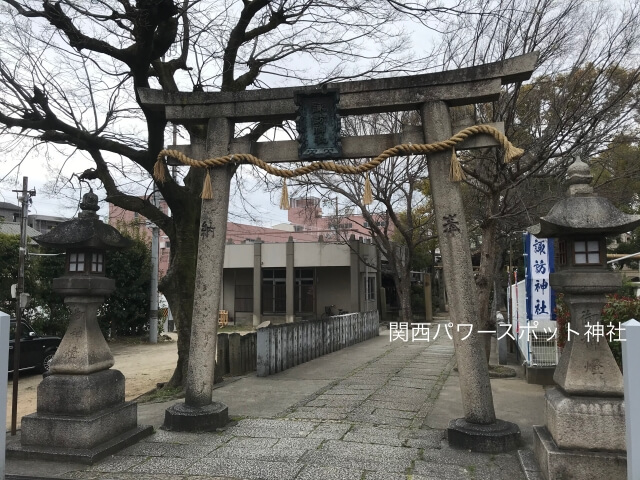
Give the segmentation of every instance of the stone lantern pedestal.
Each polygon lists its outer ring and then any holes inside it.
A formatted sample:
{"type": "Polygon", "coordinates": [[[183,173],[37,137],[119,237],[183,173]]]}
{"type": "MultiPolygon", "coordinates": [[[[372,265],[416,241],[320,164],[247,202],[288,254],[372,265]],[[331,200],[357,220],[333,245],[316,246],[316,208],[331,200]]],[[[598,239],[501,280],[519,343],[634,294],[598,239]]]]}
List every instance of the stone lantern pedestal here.
{"type": "Polygon", "coordinates": [[[540,225],[529,229],[538,237],[557,237],[556,260],[557,272],[550,274],[550,285],[557,292],[564,294],[564,300],[570,312],[570,336],[555,371],[554,380],[557,386],[546,391],[546,425],[534,427],[534,453],[546,480],[626,479],[625,411],[623,377],[613,357],[607,341],[607,334],[614,327],[601,324],[601,313],[606,301],[606,294],[615,292],[622,282],[620,275],[606,269],[606,236],[631,230],[640,223],[640,216],[627,215],[618,210],[606,199],[596,196],[589,185],[591,178],[588,166],[578,159],[569,169],[569,195],[553,207],[548,216],[542,218],[540,225]]]}
{"type": "Polygon", "coordinates": [[[602,308],[606,302],[605,293],[613,293],[621,284],[619,274],[602,272],[596,275],[576,272],[572,277],[558,278],[551,274],[550,283],[555,290],[564,293],[564,299],[571,313],[571,329],[579,333],[565,347],[554,375],[557,387],[546,390],[546,426],[534,426],[534,451],[546,479],[593,479],[597,478],[626,479],[626,458],[623,378],[610,350],[606,338],[597,339],[587,334],[589,327],[599,323],[602,308]]]}
{"type": "Polygon", "coordinates": [[[8,447],[8,453],[15,457],[29,458],[35,454],[39,459],[91,463],[133,443],[152,432],[152,426],[137,426],[137,403],[125,401],[125,377],[120,371],[112,369],[114,359],[98,325],[97,312],[104,301],[115,289],[115,281],[104,276],[104,257],[102,251],[108,248],[123,248],[129,243],[113,228],[102,223],[91,210],[97,210],[97,197],[91,193],[96,198],[85,198],[81,205],[83,211],[78,218],[62,224],[38,239],[40,244],[67,248],[67,275],[53,280],[53,290],[63,296],[71,312],[70,324],[52,361],[49,372],[37,388],[37,413],[22,417],[20,444],[13,444],[8,447]]]}

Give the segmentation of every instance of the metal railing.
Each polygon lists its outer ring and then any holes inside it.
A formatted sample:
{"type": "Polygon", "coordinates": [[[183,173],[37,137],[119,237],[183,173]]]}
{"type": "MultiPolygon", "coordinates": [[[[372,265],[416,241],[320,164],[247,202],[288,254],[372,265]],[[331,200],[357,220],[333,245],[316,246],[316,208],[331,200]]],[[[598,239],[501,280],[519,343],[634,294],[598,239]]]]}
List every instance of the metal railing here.
{"type": "Polygon", "coordinates": [[[511,335],[516,338],[517,345],[528,366],[553,366],[557,364],[558,360],[557,335],[557,323],[553,321],[537,321],[533,322],[527,318],[526,305],[526,293],[525,280],[512,285],[509,295],[512,307],[511,330],[511,335]]]}

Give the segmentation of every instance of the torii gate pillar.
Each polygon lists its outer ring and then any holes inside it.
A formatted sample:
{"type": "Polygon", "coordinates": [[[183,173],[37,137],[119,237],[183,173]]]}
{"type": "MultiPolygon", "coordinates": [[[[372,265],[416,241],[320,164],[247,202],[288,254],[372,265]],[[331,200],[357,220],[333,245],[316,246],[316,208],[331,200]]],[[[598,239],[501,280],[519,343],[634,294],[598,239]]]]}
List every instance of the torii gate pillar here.
{"type": "MultiPolygon", "coordinates": [[[[512,423],[496,419],[488,370],[484,349],[477,334],[479,326],[474,282],[467,227],[459,184],[449,180],[449,151],[428,156],[428,166],[446,286],[449,297],[450,314],[453,320],[453,338],[460,380],[464,418],[450,420],[447,439],[452,446],[483,452],[497,453],[511,450],[517,447],[520,435],[519,427],[512,423]],[[473,331],[463,340],[469,328],[473,331]]],[[[445,102],[430,102],[422,105],[421,112],[425,141],[431,143],[448,139],[452,134],[449,110],[445,102]]]]}
{"type": "MultiPolygon", "coordinates": [[[[211,431],[225,426],[228,422],[228,407],[220,402],[212,400],[216,352],[218,317],[220,295],[212,294],[212,285],[221,285],[223,276],[224,250],[231,180],[236,168],[234,164],[212,169],[211,175],[213,198],[202,201],[198,247],[198,259],[196,273],[189,362],[185,388],[185,402],[175,404],[166,410],[163,429],[180,431],[211,431]]],[[[207,156],[213,157],[227,155],[234,129],[234,123],[226,118],[212,118],[208,120],[206,152],[207,156]]]]}

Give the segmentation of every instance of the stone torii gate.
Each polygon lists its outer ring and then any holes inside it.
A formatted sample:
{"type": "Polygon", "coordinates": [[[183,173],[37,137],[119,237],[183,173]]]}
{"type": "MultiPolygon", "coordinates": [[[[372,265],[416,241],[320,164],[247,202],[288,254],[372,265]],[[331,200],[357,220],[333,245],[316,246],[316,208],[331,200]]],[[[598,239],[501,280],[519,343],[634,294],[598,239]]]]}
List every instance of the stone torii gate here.
{"type": "MultiPolygon", "coordinates": [[[[210,92],[170,93],[149,89],[139,89],[140,100],[147,108],[164,111],[167,119],[174,123],[200,127],[199,131],[206,132],[206,141],[192,137],[191,145],[178,148],[189,157],[201,159],[249,152],[268,163],[300,161],[297,141],[251,142],[233,137],[235,123],[264,121],[275,124],[285,120],[294,120],[298,112],[295,101],[298,96],[333,91],[338,92],[340,115],[353,115],[412,110],[419,110],[423,126],[410,128],[399,134],[343,137],[338,159],[373,158],[386,149],[402,143],[431,143],[451,138],[452,130],[449,108],[497,100],[502,85],[528,80],[532,73],[538,55],[534,53],[494,63],[439,73],[328,84],[319,86],[231,92],[210,92]]],[[[205,430],[222,426],[227,420],[227,407],[212,400],[212,392],[217,333],[217,322],[223,266],[230,183],[236,166],[229,164],[211,169],[212,199],[203,199],[189,361],[185,401],[168,408],[164,427],[177,430],[205,430]]],[[[455,325],[467,324],[478,330],[475,289],[467,229],[459,183],[449,181],[451,150],[428,155],[428,172],[430,176],[451,316],[455,325]]],[[[500,451],[514,447],[519,434],[518,426],[496,419],[487,365],[480,339],[474,334],[462,342],[460,333],[453,327],[453,337],[459,372],[465,418],[450,421],[449,440],[452,444],[480,451],[500,451]]],[[[459,150],[497,146],[496,140],[488,135],[477,135],[456,146],[459,150]]]]}

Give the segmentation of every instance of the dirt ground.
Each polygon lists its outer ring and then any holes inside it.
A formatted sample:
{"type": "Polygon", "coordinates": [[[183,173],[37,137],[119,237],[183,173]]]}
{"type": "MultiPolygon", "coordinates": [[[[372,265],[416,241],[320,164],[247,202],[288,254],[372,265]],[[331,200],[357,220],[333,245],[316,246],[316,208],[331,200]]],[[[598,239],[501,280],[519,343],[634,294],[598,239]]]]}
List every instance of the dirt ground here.
{"type": "MultiPolygon", "coordinates": [[[[116,341],[109,344],[115,360],[114,368],[121,371],[125,377],[125,394],[126,400],[134,399],[156,387],[157,383],[165,382],[169,380],[174,370],[177,360],[177,334],[170,333],[171,341],[158,342],[158,344],[138,343],[116,341]]],[[[42,379],[42,375],[31,371],[21,371],[19,380],[17,417],[18,427],[22,416],[35,412],[37,407],[37,387],[42,379]]],[[[12,376],[11,373],[8,377],[7,398],[7,431],[10,431],[12,395],[12,376]]]]}

